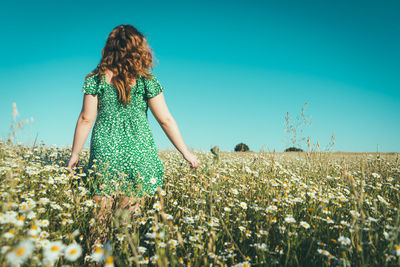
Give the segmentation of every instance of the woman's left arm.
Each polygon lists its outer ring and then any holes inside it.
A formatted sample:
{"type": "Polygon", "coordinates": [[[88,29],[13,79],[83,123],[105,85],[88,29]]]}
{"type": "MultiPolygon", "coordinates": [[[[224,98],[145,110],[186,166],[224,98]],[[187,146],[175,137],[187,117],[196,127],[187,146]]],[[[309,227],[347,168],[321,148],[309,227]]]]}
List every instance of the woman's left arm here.
{"type": "Polygon", "coordinates": [[[75,167],[77,164],[79,159],[79,155],[85,143],[91,129],[96,119],[97,112],[97,108],[98,100],[97,95],[91,94],[84,94],[83,105],[82,109],[77,121],[74,137],[73,145],[71,154],[70,159],[67,166],[69,168],[75,167]]]}

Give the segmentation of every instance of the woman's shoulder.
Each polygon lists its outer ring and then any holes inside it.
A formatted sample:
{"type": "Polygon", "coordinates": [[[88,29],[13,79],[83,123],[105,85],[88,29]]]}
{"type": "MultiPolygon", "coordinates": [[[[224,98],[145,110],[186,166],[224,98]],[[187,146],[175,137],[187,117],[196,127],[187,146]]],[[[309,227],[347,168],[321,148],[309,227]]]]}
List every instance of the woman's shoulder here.
{"type": "Polygon", "coordinates": [[[98,83],[100,81],[100,77],[99,73],[90,73],[85,76],[85,80],[89,81],[90,82],[94,82],[98,83]]]}
{"type": "Polygon", "coordinates": [[[144,79],[145,91],[145,95],[149,98],[153,97],[164,91],[164,89],[162,85],[160,83],[157,77],[153,72],[149,72],[148,78],[146,78],[144,79]]]}
{"type": "Polygon", "coordinates": [[[100,81],[100,77],[98,73],[93,74],[91,73],[90,73],[85,76],[85,80],[82,88],[82,92],[86,94],[95,94],[99,93],[100,89],[99,87],[100,81]]]}

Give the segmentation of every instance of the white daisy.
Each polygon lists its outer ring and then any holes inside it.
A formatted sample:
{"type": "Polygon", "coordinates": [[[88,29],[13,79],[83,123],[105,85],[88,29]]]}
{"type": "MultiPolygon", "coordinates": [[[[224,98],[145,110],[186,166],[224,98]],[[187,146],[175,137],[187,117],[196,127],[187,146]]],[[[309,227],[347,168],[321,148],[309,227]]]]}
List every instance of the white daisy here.
{"type": "Polygon", "coordinates": [[[65,252],[65,258],[70,261],[74,261],[78,259],[81,255],[82,253],[82,249],[80,245],[76,243],[72,243],[66,247],[65,252]]]}
{"type": "Polygon", "coordinates": [[[161,204],[157,201],[155,204],[154,202],[153,209],[157,209],[155,210],[159,211],[161,210],[161,204]]]}
{"type": "Polygon", "coordinates": [[[292,215],[287,215],[289,216],[286,216],[284,220],[288,223],[295,223],[296,221],[293,217],[292,215]]]}
{"type": "Polygon", "coordinates": [[[85,203],[85,205],[89,207],[93,206],[93,200],[87,200],[85,203]]]}
{"type": "Polygon", "coordinates": [[[140,246],[138,247],[138,251],[140,254],[144,254],[147,250],[147,248],[142,246],[140,246]]]}
{"type": "Polygon", "coordinates": [[[400,245],[396,245],[394,246],[395,250],[397,256],[400,256],[400,245]]]}
{"type": "Polygon", "coordinates": [[[50,226],[49,225],[49,221],[46,219],[42,220],[39,220],[38,222],[39,226],[44,227],[50,226]]]}
{"type": "Polygon", "coordinates": [[[310,226],[307,222],[303,221],[302,222],[301,220],[300,225],[306,229],[310,228],[310,226]]]}
{"type": "Polygon", "coordinates": [[[169,245],[174,247],[178,244],[177,240],[173,239],[172,239],[169,241],[168,242],[169,245]]]}
{"type": "Polygon", "coordinates": [[[104,251],[101,247],[97,247],[91,256],[91,258],[97,262],[101,261],[103,259],[104,255],[104,251]]]}
{"type": "Polygon", "coordinates": [[[351,244],[351,240],[349,238],[342,236],[341,235],[338,239],[339,242],[343,245],[349,245],[351,244]]]}
{"type": "Polygon", "coordinates": [[[117,238],[119,241],[123,241],[125,236],[124,234],[120,233],[117,234],[117,238]]]}
{"type": "Polygon", "coordinates": [[[62,253],[65,246],[61,241],[52,241],[54,242],[50,242],[44,249],[44,258],[46,262],[53,263],[60,257],[62,253]]]}
{"type": "Polygon", "coordinates": [[[7,254],[6,257],[7,261],[13,265],[20,265],[32,254],[34,247],[34,243],[29,240],[23,240],[18,244],[16,248],[7,254]]]}
{"type": "Polygon", "coordinates": [[[113,256],[108,256],[105,260],[105,262],[104,267],[114,267],[114,260],[113,256]]]}

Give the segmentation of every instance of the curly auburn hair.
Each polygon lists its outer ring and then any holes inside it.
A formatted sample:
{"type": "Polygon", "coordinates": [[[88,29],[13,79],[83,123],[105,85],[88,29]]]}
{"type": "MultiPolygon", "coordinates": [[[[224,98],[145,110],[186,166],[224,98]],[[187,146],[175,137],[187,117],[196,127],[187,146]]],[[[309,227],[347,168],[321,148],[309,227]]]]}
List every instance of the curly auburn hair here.
{"type": "Polygon", "coordinates": [[[97,66],[92,72],[86,75],[86,78],[90,76],[98,73],[102,79],[107,70],[111,71],[113,75],[111,82],[117,89],[119,94],[119,100],[124,104],[130,103],[131,85],[136,80],[137,74],[147,79],[151,79],[149,68],[153,68],[153,51],[149,46],[144,35],[131,25],[123,24],[114,28],[109,35],[105,45],[102,51],[102,57],[99,64],[97,66]]]}

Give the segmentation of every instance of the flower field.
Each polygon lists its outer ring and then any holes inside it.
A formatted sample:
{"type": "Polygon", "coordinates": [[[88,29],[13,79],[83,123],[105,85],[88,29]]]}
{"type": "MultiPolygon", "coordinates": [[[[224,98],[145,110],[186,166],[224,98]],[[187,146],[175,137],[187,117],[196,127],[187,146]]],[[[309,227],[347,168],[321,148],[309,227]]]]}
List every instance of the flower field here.
{"type": "MultiPolygon", "coordinates": [[[[126,210],[110,211],[111,218],[106,225],[99,224],[94,213],[100,206],[90,198],[84,183],[85,179],[90,181],[95,170],[85,171],[89,155],[87,150],[82,151],[76,172],[71,174],[65,167],[70,155],[70,149],[41,145],[34,148],[0,143],[0,209],[1,241],[0,266],[133,266],[143,265],[166,266],[400,266],[400,218],[399,214],[400,160],[398,153],[345,153],[323,152],[280,153],[268,152],[220,152],[219,159],[215,160],[212,152],[195,152],[201,163],[199,169],[192,169],[177,151],[161,151],[160,155],[165,167],[164,184],[158,195],[146,197],[141,207],[141,214],[130,213],[126,210]],[[105,244],[91,242],[102,232],[109,233],[105,244]]],[[[114,196],[116,202],[120,196],[114,196]]]]}

